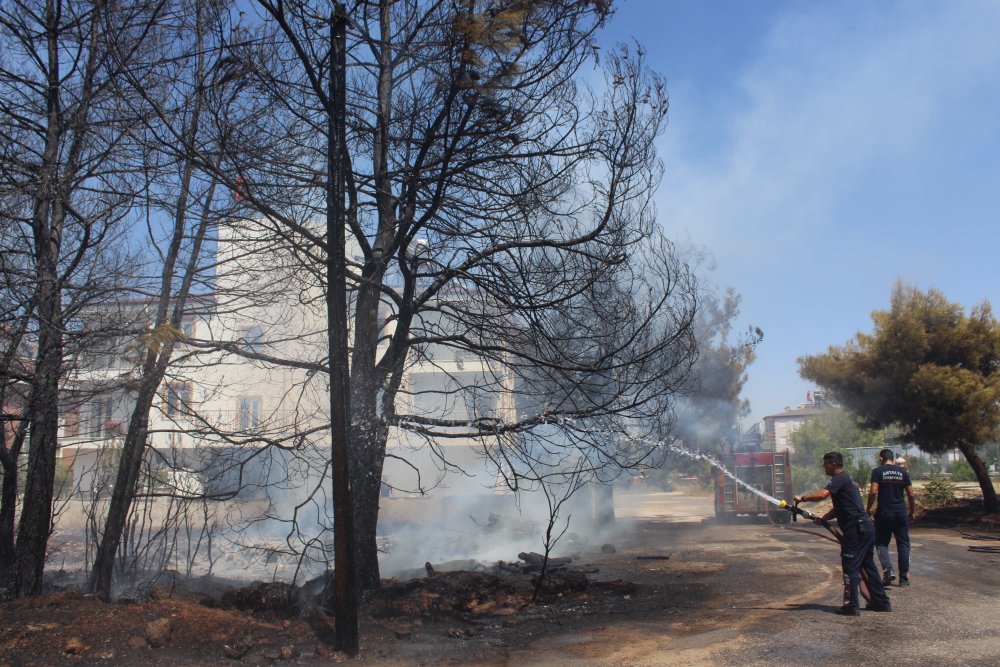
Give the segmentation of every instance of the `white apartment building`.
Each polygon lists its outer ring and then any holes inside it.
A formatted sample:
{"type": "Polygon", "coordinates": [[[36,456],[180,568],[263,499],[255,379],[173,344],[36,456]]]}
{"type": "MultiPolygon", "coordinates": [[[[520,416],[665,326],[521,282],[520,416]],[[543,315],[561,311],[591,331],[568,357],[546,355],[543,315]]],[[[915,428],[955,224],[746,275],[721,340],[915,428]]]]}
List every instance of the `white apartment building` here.
{"type": "MultiPolygon", "coordinates": [[[[298,499],[324,480],[329,452],[327,375],[304,367],[327,356],[325,300],[321,278],[304,270],[284,248],[269,247],[264,230],[249,223],[238,231],[220,229],[214,292],[190,299],[170,366],[150,414],[149,483],[164,491],[182,494],[208,493],[253,498],[278,490],[298,499]],[[303,367],[275,364],[270,357],[301,362],[303,367]]],[[[65,384],[60,456],[72,463],[78,495],[97,495],[108,488],[131,412],[139,370],[137,364],[156,304],[137,300],[90,314],[95,324],[116,317],[122,335],[105,338],[98,349],[88,353],[65,384]]],[[[428,351],[411,365],[398,400],[399,412],[462,420],[478,415],[514,410],[512,399],[494,391],[477,391],[474,386],[509,386],[509,381],[481,359],[445,348],[428,351]]],[[[391,431],[383,480],[393,494],[487,492],[496,474],[484,465],[480,449],[490,443],[466,438],[447,438],[431,443],[396,429],[391,431]]],[[[348,247],[348,256],[359,254],[348,247]]]]}
{"type": "Polygon", "coordinates": [[[791,436],[806,423],[814,419],[823,413],[826,407],[810,403],[801,405],[796,408],[786,407],[782,412],[763,417],[764,427],[764,448],[773,451],[780,451],[785,450],[794,451],[794,444],[791,436]]]}

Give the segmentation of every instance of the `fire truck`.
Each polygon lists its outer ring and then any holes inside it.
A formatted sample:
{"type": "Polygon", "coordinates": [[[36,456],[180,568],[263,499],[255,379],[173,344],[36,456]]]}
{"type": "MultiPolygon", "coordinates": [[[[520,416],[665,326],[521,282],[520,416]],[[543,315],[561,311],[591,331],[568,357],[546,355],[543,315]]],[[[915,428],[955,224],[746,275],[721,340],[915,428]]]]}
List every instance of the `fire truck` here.
{"type": "Polygon", "coordinates": [[[779,508],[747,488],[752,487],[778,500],[791,499],[792,493],[789,453],[786,449],[782,451],[749,451],[724,454],[720,457],[720,463],[735,476],[739,483],[718,469],[713,470],[715,491],[715,515],[719,520],[730,521],[741,515],[756,516],[767,515],[777,523],[787,523],[791,517],[790,511],[779,508]]]}

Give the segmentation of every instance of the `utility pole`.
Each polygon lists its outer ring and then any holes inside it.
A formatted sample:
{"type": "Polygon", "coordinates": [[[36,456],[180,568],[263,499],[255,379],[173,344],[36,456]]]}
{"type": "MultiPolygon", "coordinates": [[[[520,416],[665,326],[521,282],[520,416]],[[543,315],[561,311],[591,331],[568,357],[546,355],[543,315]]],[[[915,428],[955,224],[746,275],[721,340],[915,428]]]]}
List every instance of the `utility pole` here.
{"type": "Polygon", "coordinates": [[[345,246],[346,242],[345,177],[344,154],[346,150],[345,116],[346,112],[346,18],[344,4],[334,1],[330,23],[330,54],[328,130],[327,239],[327,285],[326,298],[328,326],[330,391],[332,488],[334,523],[334,555],[333,608],[335,624],[335,649],[356,657],[359,648],[358,627],[358,593],[355,558],[354,504],[350,470],[351,460],[348,436],[350,427],[348,333],[345,246]]]}

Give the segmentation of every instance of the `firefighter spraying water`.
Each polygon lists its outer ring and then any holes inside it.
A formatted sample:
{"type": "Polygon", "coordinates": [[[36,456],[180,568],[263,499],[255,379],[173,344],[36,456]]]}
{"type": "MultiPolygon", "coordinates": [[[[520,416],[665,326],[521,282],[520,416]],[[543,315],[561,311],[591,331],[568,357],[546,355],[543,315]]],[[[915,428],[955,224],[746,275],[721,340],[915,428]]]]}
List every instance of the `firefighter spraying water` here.
{"type": "MultiPolygon", "coordinates": [[[[720,461],[710,455],[691,451],[677,445],[668,445],[669,449],[693,459],[707,461],[719,472],[716,481],[716,514],[721,518],[730,518],[738,513],[761,513],[760,504],[740,503],[737,488],[771,505],[778,511],[787,511],[794,522],[800,516],[824,527],[829,533],[828,538],[840,545],[844,579],[844,603],[837,613],[844,615],[857,615],[859,595],[867,601],[866,609],[877,611],[892,611],[882,583],[872,565],[874,529],[862,505],[857,487],[843,469],[843,459],[839,453],[832,452],[824,456],[823,468],[832,481],[826,489],[810,494],[795,496],[791,504],[762,490],[763,483],[770,479],[771,489],[778,493],[789,494],[791,489],[787,463],[787,453],[761,452],[751,453],[731,455],[735,470],[747,476],[746,469],[755,470],[754,484],[729,470],[720,461]],[[801,501],[818,501],[832,496],[834,508],[823,517],[798,506],[801,501]],[[837,526],[829,520],[836,516],[837,526]]],[[[773,512],[766,513],[774,520],[773,512]]]]}
{"type": "Polygon", "coordinates": [[[858,487],[844,468],[844,459],[840,452],[828,452],[822,459],[824,473],[831,479],[825,488],[809,493],[794,496],[795,503],[820,501],[829,498],[834,506],[822,516],[813,518],[818,524],[836,517],[839,535],[841,563],[844,577],[844,603],[836,612],[841,615],[854,616],[859,614],[859,600],[865,586],[868,591],[866,609],[881,612],[891,612],[891,605],[874,563],[874,550],[875,542],[874,525],[864,508],[858,487]]]}

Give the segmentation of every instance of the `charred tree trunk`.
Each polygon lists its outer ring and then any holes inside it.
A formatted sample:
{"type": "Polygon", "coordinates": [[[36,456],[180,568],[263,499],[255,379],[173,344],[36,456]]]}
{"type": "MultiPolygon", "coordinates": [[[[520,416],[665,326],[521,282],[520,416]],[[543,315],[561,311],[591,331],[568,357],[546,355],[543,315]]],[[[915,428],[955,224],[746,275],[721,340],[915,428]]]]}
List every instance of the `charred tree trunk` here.
{"type": "MultiPolygon", "coordinates": [[[[0,464],[3,468],[3,476],[0,485],[0,585],[4,585],[8,580],[12,572],[16,554],[15,547],[15,511],[17,499],[18,472],[17,467],[27,428],[27,420],[19,423],[11,443],[0,449],[0,464]]],[[[6,436],[7,427],[5,423],[3,427],[6,436]]]]}
{"type": "MultiPolygon", "coordinates": [[[[392,410],[395,391],[387,388],[382,380],[387,373],[376,365],[377,346],[380,336],[379,308],[380,291],[373,286],[382,284],[386,269],[384,251],[392,245],[398,229],[389,170],[390,127],[392,116],[393,59],[392,28],[390,18],[391,3],[382,1],[379,5],[380,53],[378,60],[377,104],[373,151],[373,164],[379,225],[374,247],[380,251],[371,254],[363,270],[363,280],[359,286],[355,323],[358,334],[355,341],[352,382],[352,407],[355,411],[352,439],[356,446],[357,462],[355,480],[356,505],[355,518],[357,570],[360,591],[377,590],[381,586],[376,536],[377,532],[382,473],[388,432],[384,413],[380,418],[377,403],[379,392],[383,391],[383,412],[392,410]]],[[[398,371],[401,359],[393,367],[393,357],[383,361],[398,371]]],[[[397,324],[405,329],[405,320],[397,324]]]]}
{"type": "Polygon", "coordinates": [[[351,656],[356,655],[359,649],[358,624],[358,589],[356,577],[354,514],[355,498],[352,488],[352,469],[358,468],[353,461],[349,438],[351,430],[350,379],[348,347],[345,190],[346,176],[344,172],[346,149],[346,20],[344,5],[338,2],[333,5],[330,26],[329,106],[327,110],[327,221],[326,297],[329,352],[331,435],[331,464],[333,483],[335,560],[333,608],[336,626],[335,647],[351,656]]]}
{"type": "Polygon", "coordinates": [[[61,67],[67,46],[74,43],[59,2],[46,2],[41,36],[47,52],[38,58],[45,64],[45,116],[38,123],[45,128],[44,146],[38,164],[33,200],[32,222],[37,336],[36,362],[29,401],[30,422],[28,435],[29,451],[23,506],[18,528],[15,563],[11,591],[15,597],[40,593],[48,538],[51,532],[53,490],[58,440],[60,379],[62,374],[64,337],[63,288],[88,247],[92,221],[80,220],[87,241],[74,249],[75,258],[60,266],[64,226],[80,176],[84,153],[91,139],[90,122],[91,105],[97,88],[96,75],[102,63],[97,44],[106,7],[101,1],[94,4],[86,19],[73,27],[80,30],[76,47],[84,49],[84,55],[69,68],[61,67]],[[71,112],[62,103],[63,88],[74,75],[79,75],[79,88],[71,112]]]}
{"type": "Polygon", "coordinates": [[[41,224],[44,228],[36,232],[37,261],[40,268],[38,294],[39,334],[37,359],[30,403],[30,444],[23,506],[18,528],[15,565],[11,589],[14,598],[41,593],[47,542],[51,531],[52,505],[56,455],[58,446],[59,396],[59,384],[62,361],[61,292],[56,271],[58,240],[49,237],[47,215],[41,224]]]}
{"type": "Polygon", "coordinates": [[[59,383],[63,358],[62,295],[58,271],[62,229],[62,207],[59,200],[59,148],[61,129],[61,112],[59,96],[60,77],[58,43],[58,14],[50,3],[46,16],[48,60],[50,64],[46,100],[46,138],[40,169],[40,181],[32,222],[34,240],[38,343],[29,407],[31,418],[29,432],[30,441],[24,500],[17,536],[15,565],[11,589],[14,598],[41,593],[47,541],[51,530],[51,516],[56,454],[58,445],[59,383]]]}
{"type": "Polygon", "coordinates": [[[377,343],[379,339],[379,291],[371,286],[379,284],[383,271],[378,262],[370,262],[364,269],[364,279],[357,295],[354,324],[355,335],[351,366],[350,386],[352,465],[351,471],[354,500],[355,561],[359,591],[365,592],[380,588],[380,579],[376,538],[383,463],[387,434],[384,419],[378,415],[377,398],[382,385],[381,374],[376,366],[377,343]]]}
{"type": "Polygon", "coordinates": [[[378,589],[380,585],[380,575],[378,559],[378,549],[376,540],[383,464],[386,439],[386,430],[372,412],[366,411],[359,416],[356,411],[351,440],[356,444],[354,478],[352,486],[355,502],[355,555],[359,591],[365,592],[378,589]]]}
{"type": "Polygon", "coordinates": [[[132,414],[125,440],[102,537],[98,548],[88,586],[89,590],[105,600],[110,600],[115,556],[118,550],[138,483],[147,438],[149,410],[159,385],[159,379],[150,375],[146,376],[136,401],[136,406],[132,414]]]}
{"type": "Polygon", "coordinates": [[[0,466],[3,470],[0,485],[0,586],[6,586],[12,573],[16,556],[15,543],[16,510],[18,483],[18,465],[25,440],[30,418],[26,399],[16,387],[25,385],[23,364],[17,360],[27,327],[29,314],[32,308],[29,304],[18,325],[8,330],[10,336],[2,364],[4,383],[0,388],[0,406],[5,410],[4,418],[11,420],[0,423],[0,466]],[[5,413],[12,393],[17,396],[21,414],[16,417],[5,413]]]}
{"type": "MultiPolygon", "coordinates": [[[[189,159],[183,165],[174,211],[172,237],[162,264],[155,327],[148,335],[155,340],[150,340],[143,366],[139,388],[122,451],[107,517],[88,585],[89,590],[105,600],[110,600],[115,560],[138,489],[140,474],[148,445],[149,415],[173,354],[175,335],[182,323],[185,307],[196,272],[210,218],[215,186],[214,179],[209,187],[202,208],[200,221],[192,227],[189,212],[193,196],[192,189],[195,167],[193,160],[189,159]],[[192,244],[186,265],[179,267],[182,246],[186,241],[192,244]],[[173,285],[179,270],[184,276],[175,296],[173,285]]],[[[192,145],[198,142],[204,92],[199,84],[199,92],[194,96],[187,136],[192,145]]],[[[198,82],[203,82],[205,74],[203,32],[200,13],[197,41],[199,55],[195,75],[198,82]]]]}
{"type": "Polygon", "coordinates": [[[984,462],[977,452],[974,446],[964,441],[959,441],[958,447],[968,461],[974,472],[980,485],[984,502],[984,508],[987,513],[996,513],[1000,512],[1000,505],[995,488],[992,481],[989,476],[989,472],[984,462]]]}

